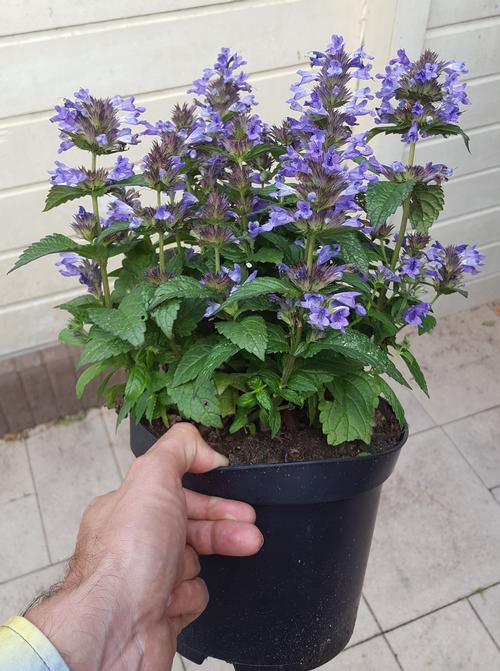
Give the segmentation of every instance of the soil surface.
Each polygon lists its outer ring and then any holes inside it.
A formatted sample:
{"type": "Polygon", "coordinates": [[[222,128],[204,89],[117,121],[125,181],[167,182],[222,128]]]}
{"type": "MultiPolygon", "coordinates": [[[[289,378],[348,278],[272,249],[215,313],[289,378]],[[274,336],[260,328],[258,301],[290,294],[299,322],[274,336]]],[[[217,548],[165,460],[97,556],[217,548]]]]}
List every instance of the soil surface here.
{"type": "MultiPolygon", "coordinates": [[[[272,440],[268,431],[259,432],[254,435],[240,431],[231,435],[227,428],[217,429],[197,426],[207,442],[215,449],[229,458],[230,465],[278,463],[318,460],[345,457],[353,457],[381,453],[396,446],[402,436],[402,430],[390,406],[384,399],[380,399],[375,415],[375,425],[370,446],[359,440],[346,442],[335,446],[328,445],[325,437],[320,429],[308,425],[305,415],[294,413],[291,417],[283,418],[282,431],[272,440]]],[[[162,423],[160,419],[150,428],[158,438],[166,431],[162,423]]],[[[170,424],[183,420],[176,415],[169,415],[170,424]]]]}

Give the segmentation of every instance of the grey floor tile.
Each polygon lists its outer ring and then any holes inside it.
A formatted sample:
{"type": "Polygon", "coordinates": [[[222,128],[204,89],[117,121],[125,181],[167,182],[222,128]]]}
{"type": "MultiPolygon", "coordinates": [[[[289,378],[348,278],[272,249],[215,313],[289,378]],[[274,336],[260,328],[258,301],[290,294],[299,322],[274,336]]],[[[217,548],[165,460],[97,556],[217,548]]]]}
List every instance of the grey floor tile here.
{"type": "Polygon", "coordinates": [[[182,663],[186,671],[234,671],[234,667],[230,664],[218,659],[212,658],[208,658],[204,661],[202,665],[198,665],[183,657],[181,657],[182,663]]]}
{"type": "Polygon", "coordinates": [[[466,601],[461,601],[388,633],[387,637],[402,666],[405,671],[493,671],[500,668],[500,653],[470,606],[466,601]]]}
{"type": "Polygon", "coordinates": [[[381,635],[344,651],[337,658],[322,666],[317,671],[400,671],[396,661],[387,643],[381,635]]]}
{"type": "Polygon", "coordinates": [[[359,606],[355,628],[352,636],[349,642],[349,646],[355,645],[359,643],[375,636],[381,632],[363,597],[362,598],[359,606]]]}
{"type": "MultiPolygon", "coordinates": [[[[391,384],[405,410],[405,414],[409,429],[411,435],[430,428],[436,425],[434,420],[423,407],[416,395],[413,389],[409,389],[391,381],[391,384]]],[[[415,382],[410,382],[412,387],[416,387],[415,382]]],[[[404,370],[401,365],[399,370],[404,370]]]]}
{"type": "Polygon", "coordinates": [[[500,505],[500,486],[493,489],[492,492],[493,495],[500,505]]]}
{"type": "Polygon", "coordinates": [[[477,361],[485,357],[495,356],[500,350],[500,321],[492,318],[491,310],[486,304],[476,308],[440,318],[435,329],[427,335],[420,336],[413,330],[409,336],[412,346],[412,351],[423,368],[428,371],[439,369],[445,369],[451,366],[463,366],[477,361]]]}
{"type": "Polygon", "coordinates": [[[458,357],[446,367],[441,369],[437,367],[427,374],[430,399],[422,392],[415,390],[417,398],[425,410],[435,421],[439,425],[445,424],[478,412],[491,408],[500,404],[500,353],[495,356],[487,357],[472,363],[463,364],[458,357]]]}
{"type": "Polygon", "coordinates": [[[25,441],[20,441],[0,441],[0,515],[2,508],[2,504],[20,498],[35,494],[27,455],[25,441]]]}
{"type": "Polygon", "coordinates": [[[488,488],[500,485],[500,406],[451,423],[443,428],[488,488]]]}
{"type": "Polygon", "coordinates": [[[130,448],[130,427],[128,418],[122,422],[116,429],[116,413],[103,407],[102,412],[111,445],[113,450],[123,478],[134,460],[134,456],[130,448]]]}
{"type": "Polygon", "coordinates": [[[33,493],[29,495],[3,503],[0,509],[0,583],[50,564],[50,560],[47,551],[36,498],[33,493]]]}
{"type": "Polygon", "coordinates": [[[92,498],[119,486],[120,480],[112,454],[103,420],[99,410],[89,411],[85,418],[67,425],[57,425],[35,432],[27,439],[28,450],[30,457],[53,562],[65,559],[72,553],[82,512],[92,498]]]}
{"type": "Polygon", "coordinates": [[[481,590],[469,598],[470,602],[491,635],[500,647],[500,584],[485,590],[481,590]]]}
{"type": "Polygon", "coordinates": [[[12,616],[18,614],[23,611],[32,600],[41,593],[48,589],[64,576],[65,568],[65,564],[58,564],[54,566],[50,566],[0,585],[0,623],[12,616]]]}
{"type": "Polygon", "coordinates": [[[403,449],[395,472],[384,486],[364,590],[364,594],[383,630],[397,626],[473,592],[481,585],[493,584],[500,579],[500,508],[445,434],[441,428],[435,428],[412,437],[403,449]]]}

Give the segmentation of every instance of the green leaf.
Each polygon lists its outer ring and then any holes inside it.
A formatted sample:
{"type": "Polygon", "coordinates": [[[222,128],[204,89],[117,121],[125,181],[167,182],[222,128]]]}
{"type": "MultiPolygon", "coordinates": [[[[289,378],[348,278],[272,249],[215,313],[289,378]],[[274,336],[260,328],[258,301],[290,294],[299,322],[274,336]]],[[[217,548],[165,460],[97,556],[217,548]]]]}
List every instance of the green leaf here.
{"type": "Polygon", "coordinates": [[[381,181],[369,184],[366,194],[366,205],[368,217],[372,226],[376,229],[386,221],[402,204],[414,188],[415,183],[412,179],[404,182],[399,182],[381,181]]]}
{"type": "Polygon", "coordinates": [[[160,285],[156,291],[149,307],[151,309],[157,306],[166,300],[173,298],[198,298],[207,297],[209,294],[208,290],[194,278],[187,276],[179,276],[171,279],[160,285]]]}
{"type": "Polygon", "coordinates": [[[51,234],[32,244],[26,249],[22,253],[9,273],[35,260],[50,254],[65,252],[76,252],[80,254],[84,252],[86,256],[91,256],[88,252],[88,247],[80,245],[67,236],[60,234],[51,234]]]}
{"type": "Polygon", "coordinates": [[[173,401],[182,415],[188,419],[198,422],[204,426],[209,427],[222,428],[222,423],[220,416],[220,409],[218,400],[213,383],[207,380],[203,385],[197,385],[192,381],[172,388],[169,391],[173,401]]]}
{"type": "Polygon", "coordinates": [[[189,382],[197,377],[202,371],[208,357],[217,341],[214,337],[209,339],[200,340],[191,346],[183,355],[176,368],[173,379],[173,385],[176,386],[189,382]]]}
{"type": "Polygon", "coordinates": [[[386,352],[372,342],[369,337],[362,333],[354,330],[347,329],[345,333],[337,332],[330,332],[321,339],[313,343],[309,348],[305,356],[310,357],[321,351],[326,349],[336,351],[365,365],[371,366],[380,371],[388,373],[391,377],[401,384],[408,387],[408,384],[389,357],[386,352]]]}
{"type": "Polygon", "coordinates": [[[58,308],[70,312],[73,316],[82,321],[85,322],[87,318],[88,309],[92,307],[96,307],[100,306],[99,302],[96,297],[88,293],[83,295],[78,296],[67,302],[56,306],[58,308]]]}
{"type": "Polygon", "coordinates": [[[334,401],[325,400],[319,403],[320,417],[323,431],[327,437],[327,442],[333,446],[343,442],[359,439],[368,444],[370,443],[374,422],[374,411],[377,406],[379,389],[374,380],[365,374],[358,374],[345,378],[337,379],[332,383],[334,390],[334,401]]]}
{"type": "Polygon", "coordinates": [[[341,238],[340,242],[341,250],[340,255],[344,262],[352,266],[356,269],[364,273],[367,273],[369,268],[369,259],[367,251],[355,232],[348,234],[344,234],[341,238]]]}
{"type": "Polygon", "coordinates": [[[278,293],[286,293],[290,292],[291,288],[289,284],[279,279],[270,277],[258,277],[243,285],[231,294],[226,301],[222,304],[221,309],[222,309],[236,302],[265,294],[278,293]]]}
{"type": "Polygon", "coordinates": [[[403,407],[397,397],[394,391],[390,386],[384,379],[379,377],[378,382],[381,392],[393,410],[398,421],[401,427],[403,427],[405,422],[405,413],[403,407]]]}
{"type": "Polygon", "coordinates": [[[423,128],[429,136],[436,135],[440,135],[447,138],[450,135],[460,135],[462,138],[467,149],[470,154],[470,138],[459,125],[437,122],[424,125],[423,128]]]}
{"type": "Polygon", "coordinates": [[[262,248],[255,253],[252,260],[255,262],[259,262],[278,263],[282,261],[284,256],[283,252],[277,249],[269,248],[262,248]]]}
{"type": "Polygon", "coordinates": [[[417,361],[413,355],[409,350],[402,350],[400,353],[401,357],[405,362],[409,370],[415,381],[428,397],[429,395],[426,381],[424,375],[417,361]]]}
{"type": "Polygon", "coordinates": [[[287,335],[283,329],[279,325],[272,323],[266,323],[268,339],[266,353],[283,353],[289,351],[289,340],[287,335]]]}
{"type": "Polygon", "coordinates": [[[125,400],[135,401],[142,395],[147,386],[148,374],[147,368],[142,364],[137,363],[130,369],[125,388],[125,400]]]}
{"type": "Polygon", "coordinates": [[[100,243],[106,240],[107,238],[115,233],[127,230],[129,230],[130,225],[130,221],[118,221],[103,229],[99,235],[95,239],[95,243],[100,243]]]}
{"type": "Polygon", "coordinates": [[[264,361],[268,340],[266,324],[263,318],[259,316],[252,315],[244,318],[239,322],[233,321],[222,321],[216,322],[215,326],[216,330],[229,340],[240,348],[252,353],[260,359],[264,361]]]}
{"type": "Polygon", "coordinates": [[[58,336],[58,340],[62,343],[71,345],[75,345],[81,347],[85,344],[85,342],[81,335],[77,334],[75,336],[75,331],[69,327],[61,330],[58,336]]]}
{"type": "Polygon", "coordinates": [[[89,310],[89,318],[98,326],[105,331],[128,342],[136,347],[142,346],[144,342],[144,335],[146,328],[146,312],[143,303],[141,286],[126,294],[118,308],[93,308],[89,310]]]}
{"type": "Polygon", "coordinates": [[[273,409],[268,413],[268,419],[269,427],[271,431],[271,437],[274,438],[279,433],[281,426],[281,416],[278,411],[273,409]]]}
{"type": "Polygon", "coordinates": [[[173,333],[173,327],[181,305],[180,301],[171,301],[160,306],[152,315],[155,321],[166,337],[170,339],[173,333]]]}
{"type": "Polygon", "coordinates": [[[204,361],[201,369],[198,375],[197,382],[200,383],[209,378],[216,369],[235,355],[241,349],[240,346],[222,338],[215,346],[212,346],[211,351],[204,361]]]}
{"type": "Polygon", "coordinates": [[[435,327],[437,322],[436,318],[432,315],[427,315],[422,318],[422,325],[418,329],[418,335],[422,335],[430,331],[435,327]]]}
{"type": "Polygon", "coordinates": [[[199,322],[203,317],[207,307],[206,301],[201,299],[185,299],[181,302],[181,306],[174,325],[174,333],[181,337],[189,336],[194,330],[199,322]]]}
{"type": "Polygon", "coordinates": [[[82,197],[90,193],[91,192],[87,189],[77,186],[53,185],[46,196],[44,212],[48,211],[53,208],[71,200],[82,197]]]}
{"type": "Polygon", "coordinates": [[[95,326],[90,329],[88,338],[79,360],[79,366],[83,366],[92,363],[120,355],[129,351],[133,348],[131,344],[95,326]]]}
{"type": "Polygon", "coordinates": [[[412,226],[417,232],[426,233],[432,225],[437,219],[444,206],[444,193],[442,187],[437,184],[427,185],[419,183],[415,187],[411,195],[409,215],[412,226]]]}
{"type": "Polygon", "coordinates": [[[267,411],[270,412],[272,411],[272,401],[270,396],[266,389],[262,388],[256,390],[255,395],[257,401],[259,405],[267,411]]]}
{"type": "Polygon", "coordinates": [[[91,381],[109,367],[110,363],[107,361],[103,361],[87,368],[79,377],[76,384],[76,393],[78,398],[81,398],[85,388],[91,381]]]}
{"type": "Polygon", "coordinates": [[[368,131],[367,136],[367,141],[370,141],[374,137],[379,134],[383,133],[388,135],[391,134],[401,134],[407,132],[411,126],[411,122],[405,122],[396,125],[392,125],[378,126],[373,128],[368,131]]]}
{"type": "Polygon", "coordinates": [[[236,412],[234,422],[230,425],[229,430],[230,434],[235,433],[241,429],[246,426],[248,421],[247,414],[242,408],[238,408],[236,412]]]}
{"type": "MultiPolygon", "coordinates": [[[[154,248],[149,239],[143,239],[128,250],[120,269],[118,277],[114,285],[112,296],[114,300],[120,300],[125,294],[139,283],[143,281],[145,270],[150,267],[155,265],[157,261],[154,248]]],[[[155,285],[152,285],[153,290],[155,285]]]]}

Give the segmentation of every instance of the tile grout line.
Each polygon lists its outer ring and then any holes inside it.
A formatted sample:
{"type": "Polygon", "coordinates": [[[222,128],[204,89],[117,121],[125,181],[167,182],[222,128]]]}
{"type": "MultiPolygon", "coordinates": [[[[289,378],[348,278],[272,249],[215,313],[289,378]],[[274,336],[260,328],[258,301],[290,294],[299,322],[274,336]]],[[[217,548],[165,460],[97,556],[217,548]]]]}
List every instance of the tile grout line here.
{"type": "Polygon", "coordinates": [[[369,603],[365,595],[362,593],[362,597],[367,607],[379,629],[381,633],[382,638],[386,643],[390,651],[393,656],[396,663],[400,670],[400,671],[404,671],[400,661],[397,655],[393,649],[373,609],[369,603]]]}
{"type": "Polygon", "coordinates": [[[27,439],[23,439],[24,444],[34,490],[39,514],[42,531],[49,561],[52,566],[53,560],[49,544],[47,532],[43,515],[41,507],[40,501],[32,464],[27,439]]]}
{"type": "MultiPolygon", "coordinates": [[[[446,430],[446,425],[444,425],[440,428],[442,428],[446,436],[450,441],[455,449],[457,451],[461,458],[467,465],[471,471],[476,477],[480,484],[485,487],[489,492],[490,490],[482,478],[460,449],[460,448],[453,438],[446,430]]],[[[491,492],[489,493],[495,498],[491,492]]]]}
{"type": "Polygon", "coordinates": [[[500,654],[500,646],[481,617],[470,600],[471,599],[467,598],[467,602],[478,620],[487,633],[488,635],[499,652],[500,654]]]}
{"type": "Polygon", "coordinates": [[[62,559],[64,560],[59,560],[53,563],[50,563],[23,574],[17,575],[4,581],[0,581],[0,587],[7,585],[12,582],[25,578],[52,567],[56,567],[62,564],[66,564],[68,561],[68,559],[62,559]]]}

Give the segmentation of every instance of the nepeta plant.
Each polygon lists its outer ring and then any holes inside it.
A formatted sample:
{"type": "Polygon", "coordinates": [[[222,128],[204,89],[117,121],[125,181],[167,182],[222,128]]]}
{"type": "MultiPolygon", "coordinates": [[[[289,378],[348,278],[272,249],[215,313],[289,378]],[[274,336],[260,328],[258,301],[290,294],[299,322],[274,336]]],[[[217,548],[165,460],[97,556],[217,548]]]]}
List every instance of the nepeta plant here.
{"type": "Polygon", "coordinates": [[[72,314],[69,326],[61,334],[61,341],[82,346],[81,366],[87,366],[76,384],[79,395],[90,380],[103,373],[100,389],[108,405],[117,407],[119,420],[130,414],[136,422],[162,420],[167,427],[170,412],[209,427],[277,433],[292,410],[321,428],[332,445],[357,438],[369,444],[380,396],[385,397],[402,424],[404,412],[386,377],[407,384],[395,361],[401,359],[418,385],[427,392],[424,377],[400,331],[409,323],[425,334],[436,324],[431,308],[440,295],[462,291],[464,274],[477,273],[483,257],[470,245],[444,247],[428,235],[444,204],[442,185],[452,171],[442,164],[415,165],[416,145],[424,136],[464,134],[457,124],[461,106],[469,102],[459,76],[466,71],[462,63],[441,60],[429,50],[413,63],[402,50],[376,78],[379,88],[371,93],[371,58],[361,48],[348,54],[341,37],[333,36],[325,51],[311,54],[311,70],[301,70],[289,103],[296,115],[271,128],[254,111],[255,103],[241,57],[224,49],[189,90],[196,95],[193,104],[175,107],[169,121],[141,121],[143,110],[130,98],[95,99],[83,88],[57,109],[52,121],[60,127],[62,152],[75,145],[91,157],[79,168],[56,162],[45,210],[84,197],[71,225],[77,239],[51,234],[22,253],[16,268],[49,253],[61,253],[57,265],[63,275],[77,277],[89,292],[59,306],[72,314]],[[399,134],[408,147],[408,162],[381,165],[368,142],[378,133],[399,134]],[[152,143],[138,171],[122,153],[141,136],[152,136],[152,143]],[[354,133],[360,116],[372,117],[376,125],[366,133],[354,133]],[[125,383],[113,383],[113,374],[124,369],[128,375],[125,383]],[[121,257],[119,269],[108,272],[109,258],[121,257]],[[402,213],[398,225],[392,223],[397,209],[402,213]],[[105,159],[116,152],[114,166],[105,159]]]}

